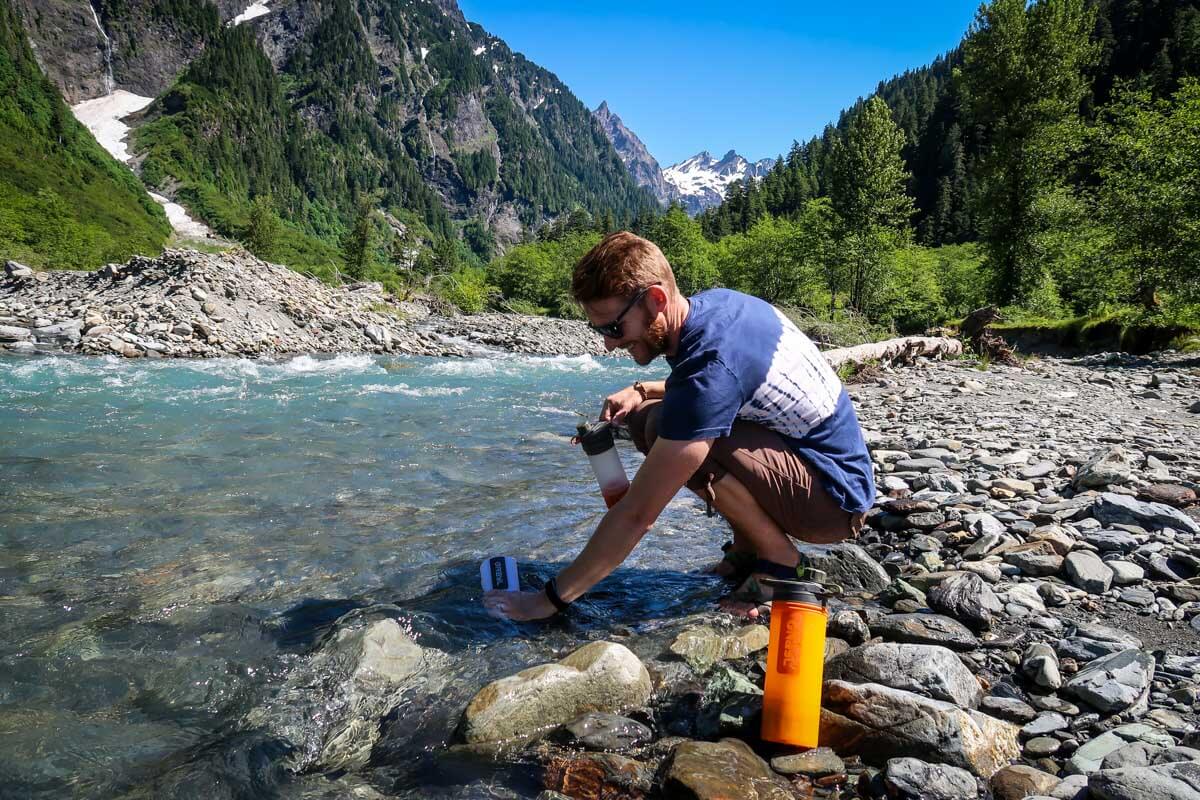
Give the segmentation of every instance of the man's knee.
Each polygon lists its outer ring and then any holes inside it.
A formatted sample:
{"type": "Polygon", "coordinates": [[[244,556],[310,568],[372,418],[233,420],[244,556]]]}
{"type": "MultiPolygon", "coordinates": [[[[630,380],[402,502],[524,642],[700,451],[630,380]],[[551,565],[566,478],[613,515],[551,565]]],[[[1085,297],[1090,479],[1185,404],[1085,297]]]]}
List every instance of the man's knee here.
{"type": "Polygon", "coordinates": [[[648,453],[657,437],[658,422],[661,415],[661,399],[651,399],[641,402],[637,408],[627,414],[624,421],[630,432],[632,440],[639,451],[644,454],[648,453]]]}

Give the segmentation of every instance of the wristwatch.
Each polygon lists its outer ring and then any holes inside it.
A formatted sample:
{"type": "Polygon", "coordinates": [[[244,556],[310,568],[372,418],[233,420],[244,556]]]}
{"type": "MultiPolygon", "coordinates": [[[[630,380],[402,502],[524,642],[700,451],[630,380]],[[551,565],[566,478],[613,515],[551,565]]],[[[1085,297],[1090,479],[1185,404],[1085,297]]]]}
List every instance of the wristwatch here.
{"type": "Polygon", "coordinates": [[[638,392],[642,399],[644,401],[648,399],[648,393],[643,383],[639,380],[640,381],[635,381],[632,388],[637,392],[638,392]]]}

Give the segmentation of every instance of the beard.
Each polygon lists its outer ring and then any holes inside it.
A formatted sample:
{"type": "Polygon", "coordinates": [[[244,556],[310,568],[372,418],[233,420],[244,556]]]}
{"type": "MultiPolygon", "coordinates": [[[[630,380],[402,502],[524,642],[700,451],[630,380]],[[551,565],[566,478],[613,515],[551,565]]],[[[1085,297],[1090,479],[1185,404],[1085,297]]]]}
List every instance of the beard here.
{"type": "Polygon", "coordinates": [[[668,335],[667,326],[662,315],[658,315],[647,327],[645,332],[638,342],[646,352],[644,359],[638,354],[631,352],[635,362],[642,366],[648,365],[656,358],[666,352],[668,344],[668,335]]]}

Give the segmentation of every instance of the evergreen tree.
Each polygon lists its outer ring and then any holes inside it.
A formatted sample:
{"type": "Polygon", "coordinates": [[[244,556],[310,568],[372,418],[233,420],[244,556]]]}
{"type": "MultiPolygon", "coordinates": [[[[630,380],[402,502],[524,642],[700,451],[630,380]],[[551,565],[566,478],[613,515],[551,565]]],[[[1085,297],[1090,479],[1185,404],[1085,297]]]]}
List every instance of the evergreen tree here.
{"type": "Polygon", "coordinates": [[[356,207],[356,213],[352,227],[344,239],[343,251],[346,273],[352,280],[359,281],[364,280],[370,272],[373,265],[376,239],[375,211],[368,196],[361,196],[356,207]]]}
{"type": "Polygon", "coordinates": [[[904,190],[909,177],[901,156],[905,135],[896,125],[886,104],[877,97],[871,97],[848,123],[844,138],[835,141],[831,157],[830,176],[831,204],[837,219],[837,239],[846,259],[850,307],[863,313],[870,312],[873,298],[886,281],[885,271],[894,250],[909,240],[913,203],[904,190]]]}
{"type": "Polygon", "coordinates": [[[271,259],[275,253],[280,231],[280,220],[274,210],[273,202],[269,195],[259,194],[252,202],[248,222],[243,238],[243,243],[248,250],[260,258],[271,259]]]}
{"type": "Polygon", "coordinates": [[[1098,50],[1089,38],[1094,25],[1094,8],[1084,0],[1041,0],[1028,7],[1025,0],[994,0],[980,9],[965,42],[960,84],[973,121],[987,130],[987,146],[979,169],[985,181],[980,222],[988,260],[994,275],[994,299],[999,303],[1029,302],[1034,292],[1046,283],[1047,265],[1040,260],[1037,240],[1048,220],[1039,217],[1039,202],[1053,194],[1063,184],[1066,156],[1063,146],[1068,123],[1076,117],[1087,90],[1084,73],[1095,63],[1098,50]]]}

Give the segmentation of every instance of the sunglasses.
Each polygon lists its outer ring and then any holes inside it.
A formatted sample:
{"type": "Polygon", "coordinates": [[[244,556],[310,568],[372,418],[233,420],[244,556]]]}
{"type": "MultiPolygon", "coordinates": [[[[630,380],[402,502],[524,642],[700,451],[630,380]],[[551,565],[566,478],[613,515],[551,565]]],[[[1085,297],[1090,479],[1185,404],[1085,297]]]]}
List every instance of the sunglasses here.
{"type": "Polygon", "coordinates": [[[620,313],[611,322],[599,325],[588,323],[588,327],[602,336],[612,339],[622,339],[622,320],[629,312],[647,293],[651,286],[644,287],[638,291],[620,313]]]}

